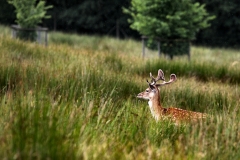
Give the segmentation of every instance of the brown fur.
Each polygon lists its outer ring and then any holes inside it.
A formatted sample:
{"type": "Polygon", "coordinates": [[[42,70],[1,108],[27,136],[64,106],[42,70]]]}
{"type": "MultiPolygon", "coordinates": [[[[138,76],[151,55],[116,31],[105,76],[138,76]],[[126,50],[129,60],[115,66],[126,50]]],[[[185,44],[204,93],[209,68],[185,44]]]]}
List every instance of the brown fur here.
{"type": "MultiPolygon", "coordinates": [[[[160,92],[158,88],[160,86],[162,86],[166,84],[169,84],[176,80],[176,75],[172,74],[171,76],[171,80],[169,82],[165,82],[161,84],[156,84],[156,82],[159,79],[164,79],[164,75],[162,71],[161,70],[158,72],[158,76],[157,80],[156,79],[152,79],[155,81],[153,83],[149,83],[149,88],[148,88],[144,91],[140,93],[139,93],[137,97],[142,99],[149,100],[149,107],[154,118],[157,120],[168,118],[176,123],[183,122],[195,122],[200,120],[204,118],[206,118],[207,114],[185,110],[177,108],[169,107],[171,108],[166,108],[162,107],[160,100],[160,92]]],[[[150,77],[152,77],[151,75],[150,73],[150,77]]]]}

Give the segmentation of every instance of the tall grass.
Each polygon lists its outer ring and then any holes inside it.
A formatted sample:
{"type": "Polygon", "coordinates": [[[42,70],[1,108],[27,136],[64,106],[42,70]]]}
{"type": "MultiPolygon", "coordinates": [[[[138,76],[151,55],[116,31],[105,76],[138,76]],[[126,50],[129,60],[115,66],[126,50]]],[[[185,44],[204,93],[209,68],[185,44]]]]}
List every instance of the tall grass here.
{"type": "MultiPolygon", "coordinates": [[[[106,37],[94,37],[71,35],[67,35],[60,33],[50,33],[50,44],[47,48],[36,44],[12,39],[7,36],[0,36],[0,144],[0,156],[4,159],[240,159],[239,149],[240,143],[240,123],[239,98],[240,94],[238,68],[233,69],[226,65],[208,61],[202,52],[203,56],[192,54],[193,63],[181,58],[169,62],[164,58],[157,60],[150,55],[145,61],[138,55],[141,50],[141,44],[132,40],[117,40],[106,37]],[[170,86],[161,89],[161,99],[165,107],[173,106],[190,110],[205,112],[211,115],[207,121],[193,125],[184,125],[176,126],[168,121],[155,122],[152,117],[145,101],[138,100],[134,97],[148,86],[145,82],[151,72],[155,75],[158,68],[164,69],[166,79],[171,72],[177,73],[178,81],[170,86]],[[194,56],[198,57],[198,61],[194,60],[194,56]]],[[[231,64],[232,58],[226,58],[226,64],[231,64]]],[[[202,48],[193,48],[198,52],[202,48]]],[[[226,57],[235,56],[225,54],[226,57]]]]}

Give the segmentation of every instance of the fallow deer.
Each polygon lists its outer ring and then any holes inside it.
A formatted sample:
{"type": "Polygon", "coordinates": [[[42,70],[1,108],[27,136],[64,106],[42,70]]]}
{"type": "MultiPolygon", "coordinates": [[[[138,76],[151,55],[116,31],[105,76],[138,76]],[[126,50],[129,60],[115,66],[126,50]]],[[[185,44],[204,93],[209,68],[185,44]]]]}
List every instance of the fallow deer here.
{"type": "Polygon", "coordinates": [[[166,108],[162,107],[160,99],[160,92],[159,87],[169,84],[170,84],[175,81],[176,81],[177,78],[175,74],[170,74],[170,79],[167,83],[165,80],[163,71],[160,68],[158,71],[158,75],[155,79],[150,72],[150,77],[152,78],[151,83],[147,81],[147,82],[149,86],[146,90],[138,94],[137,97],[143,99],[148,100],[149,107],[152,115],[157,121],[168,118],[177,124],[181,122],[193,122],[206,118],[207,115],[203,113],[190,111],[177,108],[166,108]],[[160,80],[164,81],[163,82],[158,84],[156,82],[160,80]]]}

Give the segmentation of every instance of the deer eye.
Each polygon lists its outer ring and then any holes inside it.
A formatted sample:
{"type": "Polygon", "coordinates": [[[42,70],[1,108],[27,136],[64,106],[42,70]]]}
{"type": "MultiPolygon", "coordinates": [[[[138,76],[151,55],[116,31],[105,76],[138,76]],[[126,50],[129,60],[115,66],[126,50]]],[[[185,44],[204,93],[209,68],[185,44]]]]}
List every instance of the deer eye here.
{"type": "Polygon", "coordinates": [[[149,91],[150,90],[146,90],[147,94],[149,91]]]}

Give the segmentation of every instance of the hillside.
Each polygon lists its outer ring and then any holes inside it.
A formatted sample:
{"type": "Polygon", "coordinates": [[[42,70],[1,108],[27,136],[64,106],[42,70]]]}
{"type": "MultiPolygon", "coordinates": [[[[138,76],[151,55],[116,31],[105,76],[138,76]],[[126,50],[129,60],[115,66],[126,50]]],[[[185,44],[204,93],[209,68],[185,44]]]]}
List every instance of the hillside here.
{"type": "Polygon", "coordinates": [[[178,57],[171,61],[163,56],[159,59],[156,52],[148,50],[146,59],[141,58],[141,43],[133,40],[118,40],[108,37],[93,36],[58,33],[51,32],[49,36],[50,44],[46,47],[33,43],[12,39],[8,28],[1,26],[0,47],[0,156],[4,159],[149,159],[240,159],[240,110],[240,51],[227,49],[196,47],[192,47],[191,61],[189,62],[186,57],[178,57]],[[136,95],[147,87],[146,79],[149,79],[149,71],[155,75],[160,67],[165,73],[165,77],[168,81],[170,73],[175,73],[178,78],[176,82],[168,86],[161,88],[161,100],[165,107],[173,106],[184,109],[208,113],[212,117],[202,123],[191,125],[184,125],[177,126],[168,121],[155,122],[151,115],[146,101],[136,99],[136,95]]]}

